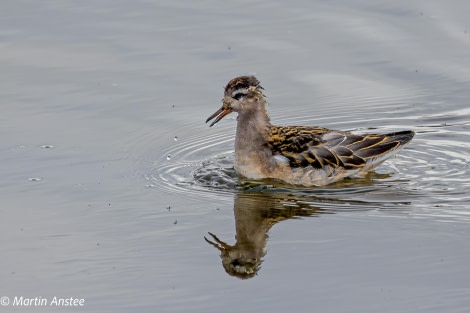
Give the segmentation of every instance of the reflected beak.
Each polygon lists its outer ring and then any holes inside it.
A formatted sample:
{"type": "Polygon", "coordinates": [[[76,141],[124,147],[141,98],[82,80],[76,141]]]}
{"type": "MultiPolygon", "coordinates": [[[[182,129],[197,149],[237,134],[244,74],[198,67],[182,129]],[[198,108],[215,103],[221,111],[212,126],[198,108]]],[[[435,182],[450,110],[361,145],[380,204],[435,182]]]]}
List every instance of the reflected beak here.
{"type": "Polygon", "coordinates": [[[206,121],[206,123],[215,118],[215,120],[210,124],[210,128],[211,127],[221,120],[224,117],[232,112],[232,110],[230,107],[223,105],[220,109],[210,116],[206,121]]]}

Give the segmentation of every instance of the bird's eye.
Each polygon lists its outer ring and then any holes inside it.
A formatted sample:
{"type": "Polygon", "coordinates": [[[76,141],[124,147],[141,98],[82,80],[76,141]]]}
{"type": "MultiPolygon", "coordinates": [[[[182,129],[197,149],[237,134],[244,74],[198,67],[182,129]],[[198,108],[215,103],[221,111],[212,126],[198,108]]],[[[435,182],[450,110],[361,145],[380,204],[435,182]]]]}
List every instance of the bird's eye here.
{"type": "Polygon", "coordinates": [[[235,98],[237,100],[242,100],[244,98],[245,94],[241,93],[237,93],[233,98],[235,98]]]}
{"type": "Polygon", "coordinates": [[[232,92],[232,97],[236,99],[237,100],[241,100],[247,95],[248,91],[246,88],[241,88],[232,92]]]}

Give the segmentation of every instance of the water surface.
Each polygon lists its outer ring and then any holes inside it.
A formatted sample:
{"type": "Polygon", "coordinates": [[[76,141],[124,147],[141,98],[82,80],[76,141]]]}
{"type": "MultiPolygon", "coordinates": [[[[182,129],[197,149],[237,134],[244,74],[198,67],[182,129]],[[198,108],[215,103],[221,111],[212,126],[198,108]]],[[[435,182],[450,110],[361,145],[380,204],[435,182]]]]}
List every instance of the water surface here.
{"type": "Polygon", "coordinates": [[[470,307],[470,230],[469,185],[470,143],[470,34],[467,1],[396,1],[385,5],[372,1],[229,2],[222,5],[214,1],[195,2],[143,1],[127,2],[105,1],[44,1],[35,3],[5,2],[0,5],[1,126],[0,143],[1,248],[0,296],[85,298],[85,307],[20,308],[8,306],[5,311],[164,312],[285,312],[467,312],[470,307]],[[317,188],[294,187],[271,181],[248,181],[240,178],[233,169],[234,113],[210,129],[203,121],[219,107],[224,85],[234,76],[256,73],[267,93],[272,123],[283,125],[314,125],[357,132],[384,132],[411,129],[418,133],[409,146],[364,179],[348,180],[317,188]]]}

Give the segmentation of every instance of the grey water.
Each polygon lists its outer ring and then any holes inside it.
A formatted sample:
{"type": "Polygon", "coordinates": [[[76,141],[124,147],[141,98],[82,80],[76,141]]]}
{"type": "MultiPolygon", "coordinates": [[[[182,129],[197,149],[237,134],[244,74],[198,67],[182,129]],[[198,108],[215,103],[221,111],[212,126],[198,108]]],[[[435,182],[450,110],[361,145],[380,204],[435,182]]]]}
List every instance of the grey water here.
{"type": "Polygon", "coordinates": [[[470,306],[470,30],[468,1],[255,1],[83,1],[5,1],[0,4],[0,175],[0,249],[0,312],[288,312],[469,312],[470,306]],[[250,181],[239,177],[233,168],[233,145],[237,114],[233,113],[210,129],[203,121],[219,108],[225,84],[235,76],[254,73],[266,91],[272,123],[283,125],[313,125],[362,133],[414,130],[417,134],[409,146],[365,178],[345,180],[332,185],[315,188],[294,187],[273,181],[250,181]],[[84,299],[83,306],[50,306],[53,297],[84,299]],[[47,299],[49,305],[14,305],[15,297],[47,299]]]}

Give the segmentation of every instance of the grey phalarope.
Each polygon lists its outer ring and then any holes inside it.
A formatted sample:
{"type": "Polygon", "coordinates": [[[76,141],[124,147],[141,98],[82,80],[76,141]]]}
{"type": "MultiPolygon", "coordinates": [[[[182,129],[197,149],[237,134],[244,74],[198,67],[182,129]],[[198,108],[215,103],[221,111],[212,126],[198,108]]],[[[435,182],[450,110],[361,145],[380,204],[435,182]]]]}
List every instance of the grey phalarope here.
{"type": "Polygon", "coordinates": [[[402,150],[411,140],[416,133],[410,130],[384,134],[354,134],[346,131],[334,130],[319,127],[303,126],[276,126],[271,124],[266,107],[267,103],[259,81],[253,76],[242,76],[232,79],[226,86],[222,107],[207,119],[206,123],[215,118],[210,125],[211,127],[233,111],[238,113],[238,118],[235,143],[235,170],[245,177],[251,179],[262,179],[267,178],[280,180],[294,185],[313,186],[320,186],[330,184],[347,177],[362,177],[390,157],[402,150]]]}

